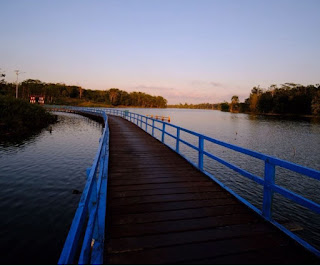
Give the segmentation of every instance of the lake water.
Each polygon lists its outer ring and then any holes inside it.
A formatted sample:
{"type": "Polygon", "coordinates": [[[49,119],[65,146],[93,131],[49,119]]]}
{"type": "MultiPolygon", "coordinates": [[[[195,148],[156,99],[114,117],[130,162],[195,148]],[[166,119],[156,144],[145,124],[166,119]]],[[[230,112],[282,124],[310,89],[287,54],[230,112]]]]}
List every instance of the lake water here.
{"type": "MultiPolygon", "coordinates": [[[[80,197],[71,193],[73,189],[83,190],[86,179],[86,168],[90,166],[95,155],[102,130],[101,124],[77,115],[58,113],[60,122],[52,126],[52,132],[44,130],[38,135],[19,144],[8,146],[0,144],[0,199],[0,246],[1,250],[0,263],[21,264],[56,264],[80,197]]],[[[166,109],[135,109],[126,108],[126,110],[142,114],[170,116],[173,124],[202,133],[217,139],[316,169],[320,170],[320,123],[312,120],[298,120],[228,113],[206,110],[166,109]]],[[[320,248],[320,217],[276,195],[274,199],[274,217],[282,223],[293,222],[301,228],[299,235],[320,248]]],[[[212,160],[205,159],[205,169],[213,174],[260,209],[262,197],[262,188],[212,160]]],[[[277,168],[276,183],[320,203],[320,182],[277,168]]],[[[205,149],[243,168],[263,177],[263,164],[257,160],[205,142],[205,149]]],[[[181,143],[181,152],[196,162],[198,154],[181,143]]],[[[182,133],[181,137],[197,145],[197,138],[182,133]]],[[[173,146],[175,142],[166,136],[166,143],[173,146]]]]}
{"type": "Polygon", "coordinates": [[[0,145],[0,229],[0,264],[57,264],[58,259],[70,226],[81,195],[71,193],[75,189],[82,191],[86,181],[86,168],[90,166],[97,150],[102,129],[102,125],[90,119],[77,115],[58,113],[60,121],[52,126],[52,132],[44,130],[38,135],[22,143],[11,146],[0,145]]]}

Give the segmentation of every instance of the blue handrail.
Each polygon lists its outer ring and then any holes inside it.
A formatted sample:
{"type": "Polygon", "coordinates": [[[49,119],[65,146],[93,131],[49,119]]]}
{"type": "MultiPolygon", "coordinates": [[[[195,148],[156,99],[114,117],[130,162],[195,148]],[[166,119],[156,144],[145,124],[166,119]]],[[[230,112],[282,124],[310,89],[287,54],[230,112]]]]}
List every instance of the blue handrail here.
{"type": "MultiPolygon", "coordinates": [[[[265,219],[273,224],[286,234],[316,255],[320,257],[320,251],[280,224],[272,219],[272,201],[274,193],[277,193],[315,212],[320,214],[320,205],[304,197],[275,184],[275,167],[278,166],[320,181],[320,171],[306,167],[257,152],[218,140],[187,129],[159,120],[135,113],[116,109],[102,108],[60,107],[58,108],[67,108],[71,110],[91,113],[92,114],[103,115],[110,114],[120,116],[129,121],[135,124],[151,135],[156,138],[154,130],[160,131],[160,138],[157,139],[186,159],[190,163],[217,183],[265,219]],[[203,161],[204,155],[220,163],[247,178],[263,186],[263,199],[262,210],[260,210],[220,181],[215,176],[203,169],[203,161]],[[204,140],[229,149],[258,159],[264,162],[265,166],[264,171],[264,177],[260,177],[245,170],[205,150],[204,140]],[[180,152],[180,143],[184,144],[196,151],[198,157],[197,164],[180,152]],[[198,138],[198,144],[197,146],[185,140],[181,139],[181,131],[190,134],[198,138]],[[165,143],[165,136],[169,136],[176,140],[175,148],[165,143]],[[170,127],[176,129],[176,135],[169,133],[166,129],[170,127]],[[151,130],[151,134],[148,130],[149,126],[151,130]],[[161,126],[156,126],[157,122],[161,126]]],[[[69,249],[66,245],[71,245],[72,239],[68,242],[68,238],[64,248],[69,249]]],[[[104,209],[106,206],[106,197],[104,197],[104,209]]],[[[79,206],[84,200],[81,198],[79,206]]],[[[89,183],[91,175],[89,175],[88,181],[89,183]]],[[[70,260],[65,263],[73,263],[70,260]]],[[[69,237],[73,223],[68,236],[69,237]]],[[[107,129],[107,121],[105,118],[106,124],[107,129]]],[[[74,219],[76,219],[77,212],[74,219]]],[[[62,253],[61,257],[64,257],[62,253]]]]}
{"type": "Polygon", "coordinates": [[[102,111],[81,110],[82,112],[101,116],[104,120],[105,126],[100,142],[97,154],[96,155],[92,167],[87,169],[87,181],[83,192],[71,226],[62,251],[60,257],[58,264],[74,264],[75,260],[75,255],[79,246],[79,244],[83,228],[86,223],[86,228],[78,263],[81,264],[103,264],[103,258],[105,227],[106,201],[108,168],[109,148],[109,136],[108,119],[106,113],[102,111]]]}

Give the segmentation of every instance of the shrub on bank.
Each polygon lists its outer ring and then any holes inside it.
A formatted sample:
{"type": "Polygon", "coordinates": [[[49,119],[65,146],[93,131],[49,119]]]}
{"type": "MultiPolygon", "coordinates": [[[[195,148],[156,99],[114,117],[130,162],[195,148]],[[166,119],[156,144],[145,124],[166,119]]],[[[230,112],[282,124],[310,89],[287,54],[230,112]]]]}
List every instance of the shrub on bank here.
{"type": "Polygon", "coordinates": [[[31,104],[26,101],[5,96],[0,96],[0,134],[1,138],[17,136],[22,136],[29,135],[47,126],[52,123],[56,122],[57,118],[51,114],[42,107],[36,104],[31,104]]]}

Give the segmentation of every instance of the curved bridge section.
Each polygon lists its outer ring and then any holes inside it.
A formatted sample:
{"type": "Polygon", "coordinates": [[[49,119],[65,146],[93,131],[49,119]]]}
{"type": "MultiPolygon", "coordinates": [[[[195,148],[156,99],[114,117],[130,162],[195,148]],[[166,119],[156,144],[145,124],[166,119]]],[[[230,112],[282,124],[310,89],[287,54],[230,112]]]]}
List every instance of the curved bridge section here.
{"type": "MultiPolygon", "coordinates": [[[[68,110],[100,115],[108,113],[108,123],[110,130],[110,153],[109,168],[106,181],[100,186],[105,189],[108,180],[108,196],[101,201],[107,206],[106,219],[106,234],[89,234],[83,248],[85,256],[80,254],[80,263],[139,264],[254,264],[319,264],[319,251],[271,219],[272,195],[278,193],[295,202],[320,214],[320,205],[274,184],[276,165],[320,180],[320,172],[272,157],[225,143],[173,125],[144,116],[114,109],[69,108],[68,110]],[[203,170],[203,155],[205,155],[221,163],[264,187],[263,210],[257,209],[208,173],[203,170]],[[265,161],[265,176],[261,178],[243,170],[207,152],[204,146],[204,140],[223,146],[259,159],[265,161]],[[180,142],[198,151],[198,164],[194,164],[182,156],[178,155],[180,142]],[[197,146],[180,139],[180,134],[183,130],[200,138],[197,146]],[[170,136],[176,140],[175,148],[163,145],[165,136],[170,136]],[[166,131],[166,127],[176,127],[176,136],[166,131]],[[160,131],[160,139],[153,138],[155,131],[160,131]],[[99,246],[99,256],[94,250],[99,246]]],[[[67,256],[65,251],[73,243],[68,237],[61,258],[67,256]]],[[[89,216],[87,231],[96,233],[89,216]]],[[[71,263],[75,260],[64,261],[60,259],[59,263],[71,263]]],[[[78,210],[84,204],[81,198],[78,210]]],[[[74,230],[72,225],[70,232],[74,230]]]]}

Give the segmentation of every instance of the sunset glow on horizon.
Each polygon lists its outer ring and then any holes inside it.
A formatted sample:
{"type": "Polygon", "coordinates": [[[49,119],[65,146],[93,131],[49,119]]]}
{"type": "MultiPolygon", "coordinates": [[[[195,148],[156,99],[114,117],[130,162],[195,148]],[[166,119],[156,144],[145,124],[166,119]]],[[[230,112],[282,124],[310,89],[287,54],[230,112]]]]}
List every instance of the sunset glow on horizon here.
{"type": "Polygon", "coordinates": [[[38,79],[44,82],[60,82],[89,89],[105,90],[115,88],[128,91],[140,91],[153,95],[160,95],[168,100],[168,104],[230,101],[232,95],[238,95],[241,101],[248,97],[252,88],[259,85],[267,89],[270,85],[291,82],[304,85],[320,83],[320,23],[319,19],[320,1],[316,0],[297,1],[293,0],[268,1],[204,0],[131,0],[93,1],[5,0],[0,2],[1,16],[0,69],[6,73],[6,81],[15,83],[16,77],[14,70],[18,69],[25,74],[19,75],[19,80],[29,79],[38,79]]]}

